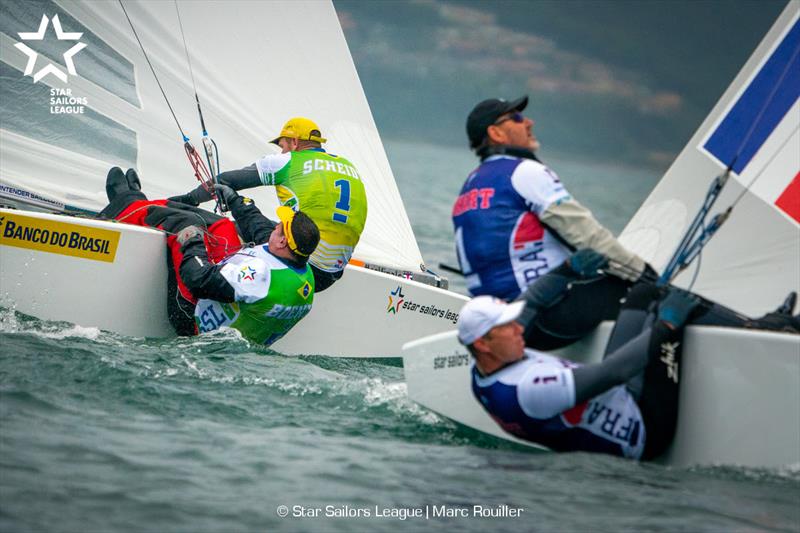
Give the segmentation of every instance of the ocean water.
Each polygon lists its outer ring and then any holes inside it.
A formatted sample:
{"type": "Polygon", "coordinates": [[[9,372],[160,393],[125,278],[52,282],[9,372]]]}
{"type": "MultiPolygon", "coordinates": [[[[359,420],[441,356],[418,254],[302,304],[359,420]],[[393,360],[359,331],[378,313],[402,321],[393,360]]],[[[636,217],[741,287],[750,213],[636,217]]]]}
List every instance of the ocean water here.
{"type": "MultiPolygon", "coordinates": [[[[137,339],[67,323],[42,321],[3,307],[0,311],[0,531],[151,531],[155,532],[284,531],[588,531],[800,531],[800,464],[766,471],[725,466],[680,469],[595,455],[539,453],[475,433],[415,404],[407,398],[402,369],[397,361],[283,356],[252,346],[230,331],[183,339],[137,339]]],[[[425,259],[434,271],[439,262],[454,263],[449,210],[462,181],[475,162],[466,150],[387,141],[387,150],[425,259]]],[[[599,220],[618,232],[658,177],[648,170],[593,165],[546,157],[575,196],[593,208],[599,220]]],[[[454,289],[464,291],[460,279],[451,278],[454,289]]]]}

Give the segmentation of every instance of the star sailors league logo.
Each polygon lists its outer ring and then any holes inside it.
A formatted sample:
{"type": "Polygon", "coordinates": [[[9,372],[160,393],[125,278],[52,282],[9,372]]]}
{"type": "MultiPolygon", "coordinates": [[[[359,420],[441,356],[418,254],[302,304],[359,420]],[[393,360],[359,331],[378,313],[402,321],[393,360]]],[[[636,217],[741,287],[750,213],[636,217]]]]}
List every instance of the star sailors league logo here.
{"type": "Polygon", "coordinates": [[[398,286],[394,291],[390,291],[389,299],[387,309],[387,313],[397,314],[402,303],[403,303],[404,295],[402,291],[402,287],[398,286]]]}
{"type": "MultiPolygon", "coordinates": [[[[28,58],[24,73],[27,76],[32,76],[35,84],[49,73],[66,83],[68,79],[67,73],[52,63],[48,63],[33,74],[39,54],[24,43],[18,43],[13,45],[23,52],[28,58]]],[[[42,41],[50,21],[47,16],[43,14],[39,28],[36,32],[17,32],[22,41],[42,41]]],[[[63,54],[64,61],[67,71],[70,75],[77,75],[73,59],[77,53],[87,46],[85,43],[78,42],[63,54]]],[[[83,32],[64,32],[57,14],[52,19],[52,24],[58,40],[77,41],[82,37],[83,32]]]]}

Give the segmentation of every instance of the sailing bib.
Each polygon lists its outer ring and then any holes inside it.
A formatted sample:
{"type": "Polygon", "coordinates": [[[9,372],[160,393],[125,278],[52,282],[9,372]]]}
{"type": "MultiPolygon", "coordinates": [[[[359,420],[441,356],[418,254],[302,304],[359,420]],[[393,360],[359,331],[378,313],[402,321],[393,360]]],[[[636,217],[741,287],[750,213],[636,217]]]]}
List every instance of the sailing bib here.
{"type": "Polygon", "coordinates": [[[523,439],[543,445],[557,451],[590,451],[639,459],[644,448],[645,428],[638,405],[623,386],[616,386],[579,405],[575,405],[575,389],[571,368],[579,365],[530,349],[525,349],[526,358],[487,376],[481,376],[473,365],[472,386],[474,395],[497,423],[506,431],[523,439]]]}
{"type": "Polygon", "coordinates": [[[275,185],[281,204],[306,212],[318,226],[321,238],[316,250],[310,257],[309,262],[321,270],[329,272],[340,272],[349,261],[365,225],[367,214],[367,199],[364,186],[355,167],[345,158],[330,154],[320,148],[265,156],[255,163],[263,185],[275,185]]]}
{"type": "Polygon", "coordinates": [[[285,334],[311,310],[314,290],[314,278],[308,265],[303,269],[293,268],[268,252],[268,246],[261,245],[244,249],[224,261],[220,272],[235,290],[235,303],[226,303],[205,299],[200,300],[195,309],[195,321],[200,332],[207,332],[226,326],[239,330],[245,338],[252,342],[269,346],[285,334]]]}
{"type": "Polygon", "coordinates": [[[563,262],[571,252],[538,218],[553,203],[571,198],[553,171],[536,161],[507,156],[494,156],[485,160],[467,179],[452,210],[458,259],[471,295],[489,295],[512,301],[531,283],[563,262]]]}

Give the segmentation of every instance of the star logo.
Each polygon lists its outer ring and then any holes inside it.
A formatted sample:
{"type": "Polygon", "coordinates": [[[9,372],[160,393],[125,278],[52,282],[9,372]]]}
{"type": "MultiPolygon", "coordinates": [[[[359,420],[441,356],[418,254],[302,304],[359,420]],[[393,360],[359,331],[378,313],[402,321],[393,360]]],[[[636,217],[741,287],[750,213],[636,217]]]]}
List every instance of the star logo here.
{"type": "Polygon", "coordinates": [[[240,270],[239,275],[239,281],[246,280],[251,281],[255,281],[254,275],[256,272],[256,270],[249,266],[245,266],[240,270]]]}
{"type": "MultiPolygon", "coordinates": [[[[13,45],[23,52],[28,58],[24,73],[27,77],[31,74],[35,84],[49,73],[66,83],[68,79],[67,74],[55,65],[50,63],[32,74],[39,54],[22,42],[13,45]]],[[[36,32],[17,32],[22,41],[42,41],[50,21],[44,13],[39,27],[36,32]]],[[[78,42],[63,54],[64,60],[69,75],[77,75],[73,59],[76,54],[88,45],[78,42]]],[[[64,32],[60,23],[59,16],[55,15],[52,19],[52,24],[58,40],[79,40],[84,32],[64,32]]]]}
{"type": "Polygon", "coordinates": [[[390,292],[388,305],[387,309],[387,313],[391,313],[396,314],[399,310],[400,306],[403,302],[404,295],[403,295],[401,286],[398,286],[396,290],[390,292]]]}

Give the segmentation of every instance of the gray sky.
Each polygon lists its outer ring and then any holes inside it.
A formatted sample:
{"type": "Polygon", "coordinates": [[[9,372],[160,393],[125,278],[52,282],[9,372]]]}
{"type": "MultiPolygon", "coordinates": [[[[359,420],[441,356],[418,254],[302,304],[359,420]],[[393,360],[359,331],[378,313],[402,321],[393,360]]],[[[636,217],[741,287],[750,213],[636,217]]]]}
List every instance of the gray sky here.
{"type": "Polygon", "coordinates": [[[535,130],[545,150],[583,158],[665,168],[690,137],[784,7],[787,0],[555,0],[481,2],[452,0],[333,0],[380,131],[385,138],[400,138],[467,147],[463,121],[473,105],[484,98],[532,96],[527,112],[536,122],[535,130]]]}

